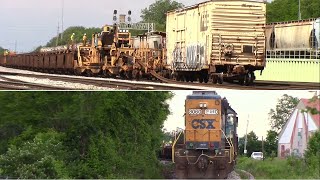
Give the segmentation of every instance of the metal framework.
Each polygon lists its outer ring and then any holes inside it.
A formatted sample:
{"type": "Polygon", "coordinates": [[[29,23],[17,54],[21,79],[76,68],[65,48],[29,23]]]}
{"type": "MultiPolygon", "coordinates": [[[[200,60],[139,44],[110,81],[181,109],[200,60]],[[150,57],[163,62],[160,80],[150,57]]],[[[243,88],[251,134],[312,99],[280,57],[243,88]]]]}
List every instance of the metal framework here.
{"type": "Polygon", "coordinates": [[[117,23],[118,27],[121,29],[128,29],[143,30],[147,30],[149,32],[153,32],[155,30],[155,26],[154,23],[117,23]]]}

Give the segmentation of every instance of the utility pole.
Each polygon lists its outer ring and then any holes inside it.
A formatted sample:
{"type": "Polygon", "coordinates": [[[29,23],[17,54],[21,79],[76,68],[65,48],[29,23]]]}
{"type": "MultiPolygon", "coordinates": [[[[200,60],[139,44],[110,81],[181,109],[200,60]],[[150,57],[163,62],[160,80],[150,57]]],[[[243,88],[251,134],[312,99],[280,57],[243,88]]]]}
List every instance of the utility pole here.
{"type": "Polygon", "coordinates": [[[247,153],[247,148],[246,150],[247,142],[247,133],[249,121],[249,114],[248,117],[247,121],[246,134],[245,139],[244,152],[245,156],[247,153]]]}
{"type": "Polygon", "coordinates": [[[59,23],[58,21],[57,33],[56,42],[56,46],[58,46],[59,38],[59,23]]]}
{"type": "Polygon", "coordinates": [[[264,140],[262,135],[262,150],[263,160],[265,159],[264,156],[265,158],[264,147],[264,140]]]}
{"type": "Polygon", "coordinates": [[[301,20],[301,4],[300,0],[299,1],[299,10],[298,14],[299,12],[298,16],[298,20],[301,20]]]}
{"type": "Polygon", "coordinates": [[[61,41],[63,39],[64,25],[64,0],[62,0],[62,24],[61,31],[62,29],[61,37],[61,41]]]}
{"type": "Polygon", "coordinates": [[[17,53],[17,40],[15,40],[15,53],[17,53]]]}

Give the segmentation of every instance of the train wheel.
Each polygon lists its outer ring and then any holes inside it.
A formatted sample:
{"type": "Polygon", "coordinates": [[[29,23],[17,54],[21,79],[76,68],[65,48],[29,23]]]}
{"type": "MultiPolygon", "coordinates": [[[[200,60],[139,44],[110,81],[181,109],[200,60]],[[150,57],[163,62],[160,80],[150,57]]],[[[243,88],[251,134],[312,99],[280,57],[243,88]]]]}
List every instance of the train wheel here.
{"type": "Polygon", "coordinates": [[[133,76],[132,75],[132,71],[127,71],[125,72],[126,78],[131,80],[133,76]]]}
{"type": "Polygon", "coordinates": [[[190,80],[189,76],[187,74],[185,77],[184,75],[186,82],[187,82],[191,81],[190,80]]]}
{"type": "Polygon", "coordinates": [[[134,69],[132,72],[133,79],[138,80],[140,79],[140,75],[139,70],[134,69]]]}
{"type": "Polygon", "coordinates": [[[86,76],[88,77],[92,77],[93,75],[92,71],[90,70],[86,70],[86,76]]]}
{"type": "Polygon", "coordinates": [[[252,85],[254,80],[254,76],[253,72],[251,72],[247,73],[244,77],[244,80],[243,84],[247,86],[252,85]]]}
{"type": "Polygon", "coordinates": [[[203,83],[204,80],[202,76],[200,74],[199,78],[199,82],[202,83],[203,83]]]}
{"type": "Polygon", "coordinates": [[[220,77],[218,74],[217,79],[218,84],[223,84],[223,76],[221,75],[220,77]]]}
{"type": "Polygon", "coordinates": [[[209,79],[210,78],[206,75],[205,74],[204,81],[206,83],[208,83],[209,79]]]}

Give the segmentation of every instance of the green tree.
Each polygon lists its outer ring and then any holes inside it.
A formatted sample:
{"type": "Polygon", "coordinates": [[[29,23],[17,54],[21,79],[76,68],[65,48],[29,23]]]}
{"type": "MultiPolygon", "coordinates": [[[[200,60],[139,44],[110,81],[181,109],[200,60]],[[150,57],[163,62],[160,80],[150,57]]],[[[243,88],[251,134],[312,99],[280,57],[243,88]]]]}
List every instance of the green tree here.
{"type": "Polygon", "coordinates": [[[305,151],[305,155],[306,161],[309,167],[310,173],[312,173],[314,177],[314,178],[319,179],[320,177],[320,151],[319,153],[320,145],[320,132],[319,130],[315,132],[309,140],[307,150],[305,151]]]}
{"type": "Polygon", "coordinates": [[[279,99],[275,109],[271,109],[269,113],[270,123],[272,130],[277,132],[278,133],[283,127],[289,118],[293,110],[297,105],[299,103],[299,99],[295,97],[290,96],[286,94],[285,94],[279,99]]]}
{"type": "Polygon", "coordinates": [[[146,22],[155,23],[156,27],[156,30],[161,31],[165,31],[166,29],[166,13],[169,11],[179,8],[183,7],[184,5],[175,1],[169,0],[157,0],[157,1],[149,6],[149,8],[146,8],[141,11],[141,17],[143,20],[143,22],[146,22]]]}
{"type": "Polygon", "coordinates": [[[0,148],[2,157],[6,159],[14,146],[16,150],[14,154],[19,154],[20,150],[27,150],[33,159],[25,161],[27,169],[20,168],[22,173],[15,172],[8,166],[0,166],[0,172],[12,177],[53,178],[122,178],[161,178],[159,165],[156,152],[161,147],[163,123],[169,113],[169,107],[166,102],[172,95],[168,92],[0,92],[0,144],[5,146],[0,148]],[[53,164],[57,161],[54,154],[43,164],[39,164],[36,158],[39,149],[32,149],[28,144],[38,142],[35,138],[49,130],[63,135],[60,140],[65,153],[57,167],[53,164]],[[31,168],[38,169],[28,174],[21,174],[31,168]],[[61,166],[67,172],[57,172],[61,166]]]}
{"type": "MultiPolygon", "coordinates": [[[[248,133],[247,138],[247,143],[246,147],[247,151],[247,156],[250,157],[253,151],[254,152],[256,151],[261,152],[262,150],[261,144],[262,146],[262,144],[260,140],[258,140],[258,138],[256,134],[252,131],[248,133]]],[[[239,150],[240,155],[243,155],[244,152],[245,136],[244,136],[240,138],[238,144],[239,142],[239,150]]]]}
{"type": "Polygon", "coordinates": [[[61,141],[63,135],[54,131],[50,131],[45,133],[38,133],[32,141],[27,141],[20,144],[12,144],[6,153],[0,156],[0,163],[4,174],[9,174],[10,176],[24,178],[28,179],[51,178],[67,178],[68,176],[65,170],[66,168],[63,158],[65,155],[64,147],[61,141]]]}
{"type": "Polygon", "coordinates": [[[267,130],[267,135],[265,145],[265,156],[270,156],[268,157],[275,155],[273,156],[277,156],[278,140],[278,133],[275,131],[269,130],[268,132],[267,130]]]}
{"type": "MultiPolygon", "coordinates": [[[[278,22],[285,21],[298,20],[299,4],[299,0],[274,0],[270,3],[267,3],[267,22],[278,22]]],[[[315,18],[320,17],[320,12],[317,7],[320,7],[320,1],[318,0],[301,0],[301,15],[302,19],[304,19],[315,18]]]]}
{"type": "Polygon", "coordinates": [[[8,50],[6,49],[5,49],[0,46],[0,55],[3,55],[5,50],[8,50]]]}

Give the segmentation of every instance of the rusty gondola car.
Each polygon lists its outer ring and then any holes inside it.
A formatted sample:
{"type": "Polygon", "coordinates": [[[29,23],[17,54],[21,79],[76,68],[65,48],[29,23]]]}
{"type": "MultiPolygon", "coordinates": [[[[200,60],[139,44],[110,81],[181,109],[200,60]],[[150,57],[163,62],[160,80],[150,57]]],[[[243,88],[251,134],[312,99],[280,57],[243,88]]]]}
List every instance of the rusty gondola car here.
{"type": "Polygon", "coordinates": [[[227,177],[234,167],[237,154],[238,139],[237,132],[238,121],[237,114],[231,107],[226,99],[218,95],[213,91],[202,92],[194,91],[192,94],[187,96],[185,103],[185,130],[179,133],[172,146],[172,160],[175,164],[175,170],[176,178],[195,178],[199,179],[204,178],[217,178],[222,179],[227,177]]]}

